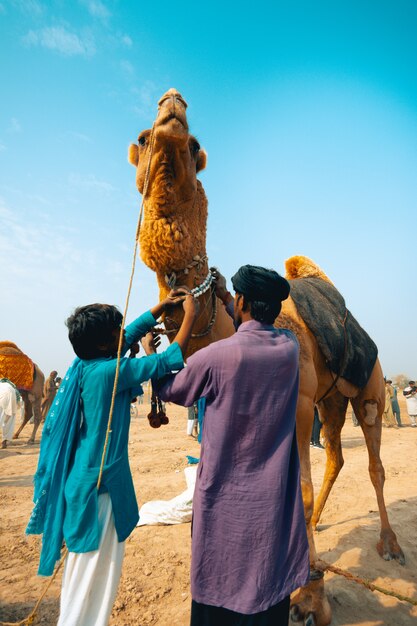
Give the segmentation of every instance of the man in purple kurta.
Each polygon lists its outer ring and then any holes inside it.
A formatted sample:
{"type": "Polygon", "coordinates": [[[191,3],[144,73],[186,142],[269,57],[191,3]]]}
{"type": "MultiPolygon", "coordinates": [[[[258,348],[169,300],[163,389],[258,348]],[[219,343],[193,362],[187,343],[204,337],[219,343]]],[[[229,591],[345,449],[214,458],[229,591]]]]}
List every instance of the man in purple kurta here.
{"type": "Polygon", "coordinates": [[[272,324],[289,292],[289,283],[274,271],[246,265],[231,279],[236,293],[233,303],[231,295],[219,285],[217,291],[230,312],[233,304],[236,333],[199,351],[188,359],[186,368],[163,384],[159,391],[161,399],[189,407],[201,397],[207,398],[199,466],[193,504],[191,579],[192,605],[191,626],[218,626],[235,624],[257,626],[287,625],[290,593],[309,582],[308,546],[300,484],[300,471],[295,429],[295,418],[298,389],[298,343],[291,331],[275,328],[272,324]]]}

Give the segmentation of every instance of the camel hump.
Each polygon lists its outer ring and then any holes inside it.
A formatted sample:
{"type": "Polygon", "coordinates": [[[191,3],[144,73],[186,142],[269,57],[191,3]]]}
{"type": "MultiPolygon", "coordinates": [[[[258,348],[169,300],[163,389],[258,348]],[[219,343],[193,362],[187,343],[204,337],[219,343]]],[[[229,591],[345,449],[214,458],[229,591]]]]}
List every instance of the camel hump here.
{"type": "Polygon", "coordinates": [[[331,284],[333,284],[326,274],[322,271],[320,267],[307,257],[300,255],[299,255],[288,258],[285,262],[286,276],[287,279],[294,279],[312,277],[317,277],[322,279],[331,284]]]}
{"type": "Polygon", "coordinates": [[[17,346],[15,343],[5,340],[7,341],[0,341],[0,353],[5,354],[12,354],[21,353],[21,351],[17,346]]]}

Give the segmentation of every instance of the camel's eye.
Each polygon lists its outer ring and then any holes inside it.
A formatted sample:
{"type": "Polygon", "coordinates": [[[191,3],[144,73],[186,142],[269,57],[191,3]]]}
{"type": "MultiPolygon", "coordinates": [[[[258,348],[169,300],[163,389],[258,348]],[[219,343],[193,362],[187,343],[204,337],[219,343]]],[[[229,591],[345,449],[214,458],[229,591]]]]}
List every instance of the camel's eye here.
{"type": "Polygon", "coordinates": [[[200,145],[197,141],[193,141],[192,146],[192,151],[194,154],[198,153],[200,149],[200,145]]]}
{"type": "Polygon", "coordinates": [[[144,136],[140,136],[138,139],[138,141],[139,145],[144,146],[146,143],[146,137],[144,136]]]}

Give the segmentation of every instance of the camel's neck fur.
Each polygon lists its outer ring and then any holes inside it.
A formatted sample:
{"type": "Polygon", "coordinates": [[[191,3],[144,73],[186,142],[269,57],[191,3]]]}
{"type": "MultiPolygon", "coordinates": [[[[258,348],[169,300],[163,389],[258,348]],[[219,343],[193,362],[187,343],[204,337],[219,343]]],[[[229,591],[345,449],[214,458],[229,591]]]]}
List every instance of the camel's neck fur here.
{"type": "MultiPolygon", "coordinates": [[[[181,270],[185,269],[193,260],[196,255],[205,256],[206,252],[206,237],[207,201],[202,184],[198,181],[194,199],[177,204],[175,195],[171,188],[165,195],[157,176],[151,187],[149,195],[145,201],[144,208],[144,218],[139,237],[141,258],[157,275],[159,287],[163,287],[165,283],[165,276],[175,272],[180,276],[181,270]]],[[[190,276],[181,274],[182,282],[191,288],[195,286],[189,280],[190,276]]]]}

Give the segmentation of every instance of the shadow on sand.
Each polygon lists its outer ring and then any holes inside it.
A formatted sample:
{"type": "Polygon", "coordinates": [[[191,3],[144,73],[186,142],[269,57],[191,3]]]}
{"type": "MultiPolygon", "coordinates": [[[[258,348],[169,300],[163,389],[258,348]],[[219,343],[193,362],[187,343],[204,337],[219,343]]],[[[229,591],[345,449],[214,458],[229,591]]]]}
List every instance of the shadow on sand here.
{"type": "Polygon", "coordinates": [[[0,478],[0,488],[7,487],[24,487],[33,486],[33,474],[28,475],[20,475],[13,478],[0,478]]]}
{"type": "MultiPolygon", "coordinates": [[[[339,537],[337,545],[325,552],[318,555],[327,562],[343,568],[343,554],[352,550],[352,545],[356,547],[357,565],[348,568],[351,574],[367,579],[382,587],[417,600],[417,545],[415,533],[417,526],[417,498],[411,498],[406,501],[398,500],[388,507],[389,518],[399,543],[405,553],[406,563],[403,567],[397,561],[384,561],[377,553],[376,544],[379,539],[380,528],[379,515],[374,516],[368,522],[358,526],[345,535],[339,537]]],[[[328,573],[325,576],[326,589],[333,612],[332,626],[350,626],[356,624],[368,624],[374,626],[411,626],[417,624],[417,607],[376,592],[372,592],[360,585],[339,576],[328,573]]],[[[324,533],[340,523],[323,527],[320,534],[324,533]]]]}
{"type": "Polygon", "coordinates": [[[364,436],[352,437],[351,437],[344,435],[342,441],[342,448],[345,449],[353,449],[365,445],[365,440],[364,436]]]}
{"type": "MultiPolygon", "coordinates": [[[[30,614],[34,607],[39,597],[35,597],[31,602],[17,602],[5,604],[2,600],[0,607],[0,621],[11,622],[17,622],[22,620],[30,614]]],[[[59,614],[59,599],[45,597],[40,606],[37,613],[37,619],[35,620],[35,624],[42,624],[45,626],[49,626],[56,625],[59,614]]]]}

